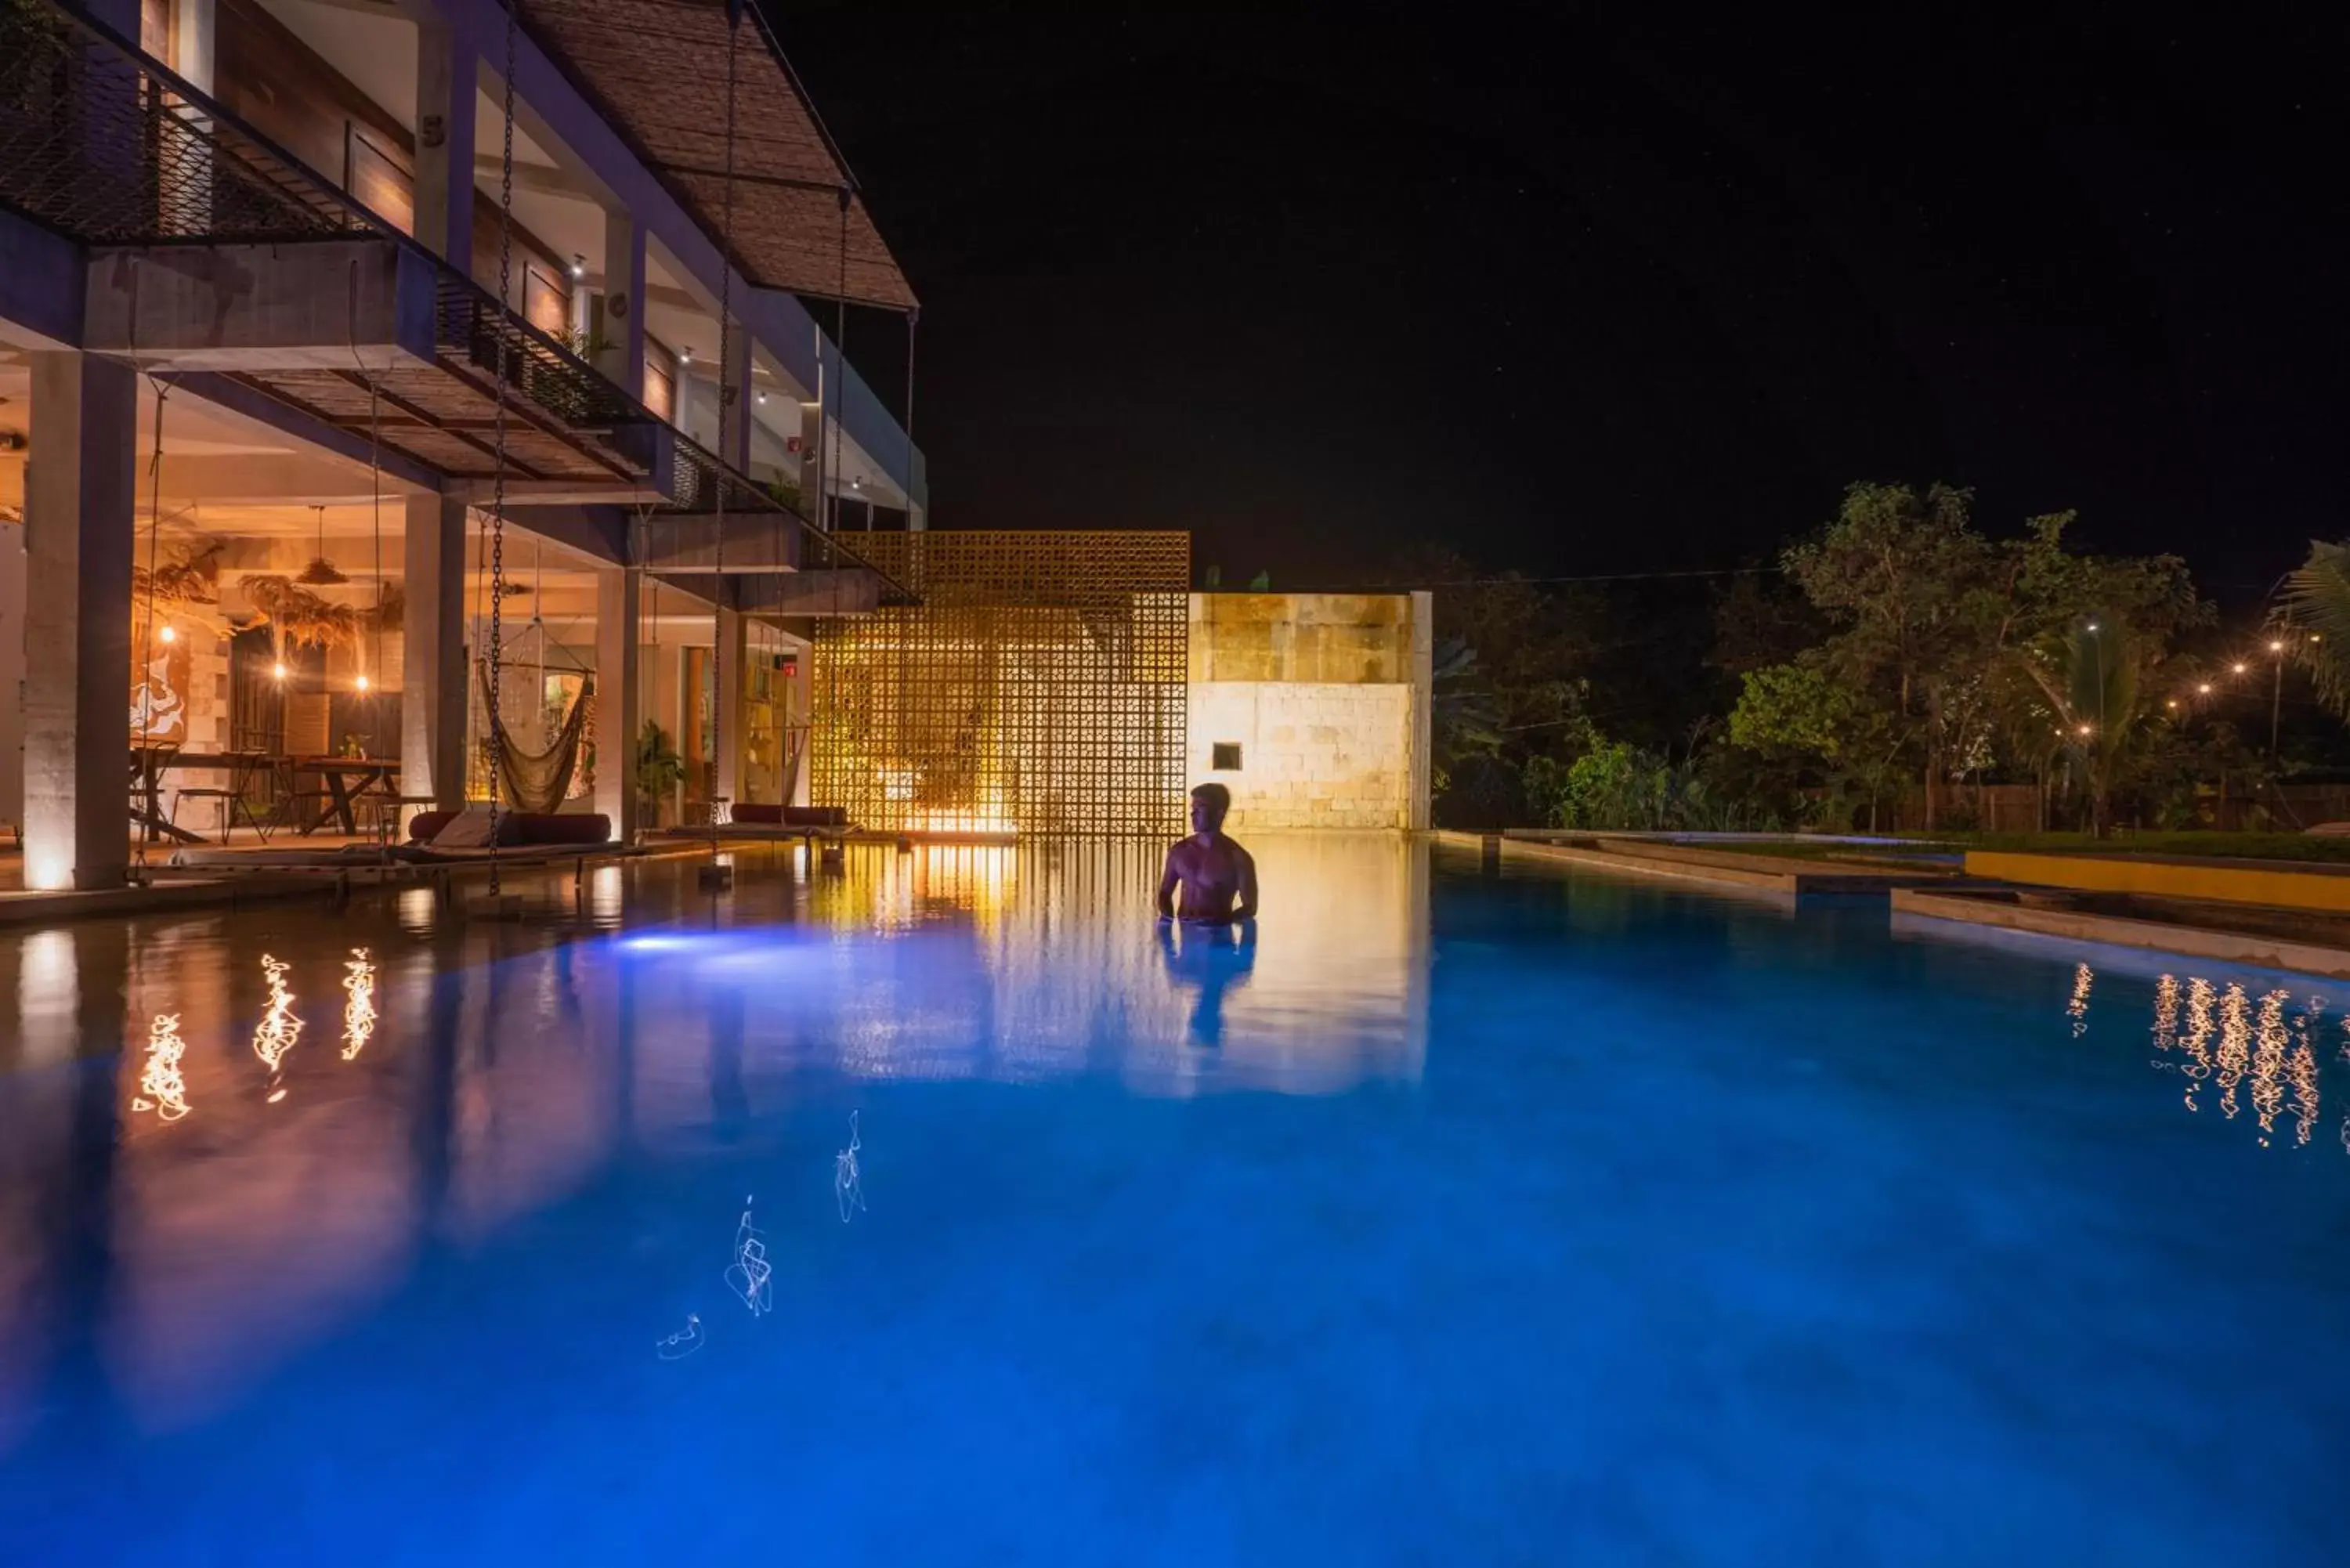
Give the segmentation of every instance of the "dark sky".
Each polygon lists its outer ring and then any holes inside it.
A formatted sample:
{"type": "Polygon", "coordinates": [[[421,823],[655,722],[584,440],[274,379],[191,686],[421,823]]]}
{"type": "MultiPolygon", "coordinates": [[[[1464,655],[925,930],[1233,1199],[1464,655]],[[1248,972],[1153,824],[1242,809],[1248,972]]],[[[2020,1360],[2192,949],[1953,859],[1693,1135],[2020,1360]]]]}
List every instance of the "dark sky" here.
{"type": "MultiPolygon", "coordinates": [[[[2239,598],[2296,561],[2307,538],[2350,534],[2340,470],[2350,385],[2340,36],[2225,6],[2186,29],[2139,16],[1994,25],[1986,11],[1806,20],[1761,6],[1739,21],[1635,6],[1580,19],[1552,6],[914,6],[778,0],[778,27],[922,298],[916,417],[941,526],[1188,526],[1198,561],[1297,586],[1360,576],[1419,536],[1446,540],[1485,566],[1554,574],[1705,569],[1754,561],[1829,514],[1843,483],[1859,477],[1971,483],[1987,526],[2070,505],[2095,546],[2182,552],[2209,587],[2239,598]]],[[[851,354],[876,381],[895,383],[899,328],[862,312],[850,323],[851,354]]]]}

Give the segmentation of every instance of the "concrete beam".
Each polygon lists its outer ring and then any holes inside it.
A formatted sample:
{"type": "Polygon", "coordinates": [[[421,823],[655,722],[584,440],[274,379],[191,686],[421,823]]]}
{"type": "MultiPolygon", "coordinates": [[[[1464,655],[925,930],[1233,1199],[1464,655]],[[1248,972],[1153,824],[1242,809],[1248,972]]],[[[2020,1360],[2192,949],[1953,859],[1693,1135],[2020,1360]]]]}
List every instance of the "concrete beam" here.
{"type": "MultiPolygon", "coordinates": [[[[799,560],[802,526],[795,518],[754,514],[731,515],[726,521],[723,567],[727,574],[790,571],[799,560]]],[[[661,518],[647,524],[643,563],[650,568],[668,573],[703,574],[720,571],[719,528],[715,514],[691,514],[661,518]]]]}
{"type": "Polygon", "coordinates": [[[251,371],[294,369],[386,371],[400,366],[430,366],[435,361],[439,277],[430,263],[389,240],[341,240],[283,245],[181,245],[95,251],[88,258],[82,341],[87,351],[130,358],[144,369],[160,371],[251,371]]]}
{"type": "Polygon", "coordinates": [[[218,373],[177,374],[169,379],[176,390],[187,392],[266,428],[364,465],[373,462],[386,476],[414,491],[439,493],[444,481],[438,472],[390,448],[372,448],[365,434],[355,434],[319,421],[246,384],[218,373]]]}
{"type": "MultiPolygon", "coordinates": [[[[627,558],[628,514],[618,507],[549,500],[537,504],[518,494],[515,483],[508,482],[508,518],[515,530],[524,530],[596,564],[619,564],[627,558]]],[[[465,501],[473,495],[474,482],[452,482],[450,499],[465,501]]],[[[477,511],[486,509],[486,487],[481,498],[469,500],[477,511]]],[[[612,491],[596,492],[596,500],[609,500],[612,491]]],[[[508,532],[510,549],[516,534],[508,532]]],[[[509,554],[509,570],[515,565],[509,554]]]]}
{"type": "Polygon", "coordinates": [[[26,350],[52,351],[79,347],[82,334],[87,258],[78,245],[13,213],[0,209],[0,342],[26,350]]]}
{"type": "Polygon", "coordinates": [[[881,579],[870,570],[852,568],[761,575],[734,579],[734,604],[743,613],[763,617],[831,618],[869,614],[879,607],[881,579]]]}
{"type": "MultiPolygon", "coordinates": [[[[164,496],[167,505],[192,501],[218,505],[309,505],[367,504],[376,494],[371,474],[363,459],[357,463],[298,453],[215,455],[167,453],[164,496]]],[[[394,510],[414,485],[387,471],[382,483],[383,497],[394,510]]]]}

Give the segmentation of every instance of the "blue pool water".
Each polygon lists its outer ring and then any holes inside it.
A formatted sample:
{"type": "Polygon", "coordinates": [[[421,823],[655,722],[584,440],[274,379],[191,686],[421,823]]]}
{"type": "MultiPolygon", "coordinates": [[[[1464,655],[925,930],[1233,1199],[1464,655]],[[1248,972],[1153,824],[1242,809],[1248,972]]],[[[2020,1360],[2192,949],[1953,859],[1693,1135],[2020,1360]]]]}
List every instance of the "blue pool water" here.
{"type": "Polygon", "coordinates": [[[0,1563],[2255,1563],[2343,1561],[2337,1487],[2350,1452],[2350,1032],[2324,984],[2116,953],[2000,950],[1890,929],[1881,904],[1788,909],[1513,868],[1383,838],[1263,843],[1266,916],[1250,945],[1170,941],[1146,919],[1149,860],[1098,849],[859,853],[839,876],[761,861],[715,902],[673,865],[535,887],[532,921],[469,927],[421,896],[1,937],[0,1563]],[[844,1220],[835,1177],[855,1116],[863,1204],[844,1220]],[[746,1205],[764,1250],[737,1254],[746,1205]]]}

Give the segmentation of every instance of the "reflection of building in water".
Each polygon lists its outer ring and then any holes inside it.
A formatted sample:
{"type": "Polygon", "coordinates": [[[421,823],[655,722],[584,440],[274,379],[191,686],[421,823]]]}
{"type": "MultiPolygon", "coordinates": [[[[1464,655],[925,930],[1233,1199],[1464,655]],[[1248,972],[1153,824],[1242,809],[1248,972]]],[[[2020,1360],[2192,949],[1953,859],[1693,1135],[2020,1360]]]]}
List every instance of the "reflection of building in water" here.
{"type": "MultiPolygon", "coordinates": [[[[2212,1082],[2222,1119],[2234,1120],[2250,1102],[2256,1137],[2262,1147],[2270,1147],[2281,1116],[2291,1115],[2293,1146],[2307,1146],[2314,1135],[2321,1103],[2320,1043],[2324,1034],[2326,1000],[2312,993],[2295,1009],[2291,991],[2273,987],[2253,1001],[2241,982],[2230,982],[2222,990],[2210,980],[2189,976],[2183,991],[2178,978],[2166,972],[2157,982],[2151,1034],[2158,1070],[2179,1073],[2186,1082],[2182,1103],[2190,1113],[2200,1109],[2203,1085],[2212,1082]]],[[[2345,1122],[2345,1150],[2350,1153],[2350,1122],[2345,1122]]]]}
{"type": "Polygon", "coordinates": [[[2095,971],[2085,961],[2076,965],[2074,989],[2066,1010],[2072,1023],[2072,1033],[2076,1039],[2086,1033],[2089,1003],[2095,971]]]}
{"type": "Polygon", "coordinates": [[[273,1103],[282,1099],[286,1092],[282,1081],[283,1060],[295,1044],[305,1024],[293,1012],[295,998],[285,979],[289,965],[265,953],[260,960],[269,991],[265,1009],[255,1033],[251,1047],[271,1073],[267,1097],[273,1103]]]}
{"type": "Polygon", "coordinates": [[[1205,987],[1169,970],[1150,898],[1162,846],[1109,844],[851,851],[840,874],[744,880],[719,915],[694,900],[703,924],[638,921],[627,936],[578,941],[513,928],[411,932],[403,906],[355,911],[307,940],[289,936],[284,913],[237,912],[144,925],[0,940],[0,1447],[31,1440],[64,1314],[96,1352],[130,1418],[164,1428],[211,1410],[376,1305],[432,1246],[474,1247],[587,1188],[622,1149],[671,1142],[703,1151],[726,1128],[718,1106],[767,1118],[805,1095],[805,1079],[972,1077],[1014,1082],[1086,1074],[1153,1096],[1219,1087],[1316,1093],[1419,1072],[1429,1001],[1426,851],[1396,836],[1254,841],[1266,894],[1247,982],[1221,992],[1219,1047],[1199,1039],[1205,987]],[[206,1112],[173,1128],[134,1110],[157,1015],[177,1016],[182,1096],[206,1112]],[[292,1049],[302,997],[351,1036],[355,946],[367,953],[371,1034],[357,1058],[292,1049]],[[83,1262],[58,1255],[56,1194],[91,1186],[84,1158],[99,1167],[87,1231],[106,1261],[99,1283],[67,1285],[83,1262]]]}
{"type": "Polygon", "coordinates": [[[347,973],[342,986],[348,995],[344,1013],[344,1044],[341,1054],[343,1061],[356,1060],[375,1030],[377,1012],[373,1001],[375,971],[367,948],[353,948],[351,957],[344,963],[347,973]]]}

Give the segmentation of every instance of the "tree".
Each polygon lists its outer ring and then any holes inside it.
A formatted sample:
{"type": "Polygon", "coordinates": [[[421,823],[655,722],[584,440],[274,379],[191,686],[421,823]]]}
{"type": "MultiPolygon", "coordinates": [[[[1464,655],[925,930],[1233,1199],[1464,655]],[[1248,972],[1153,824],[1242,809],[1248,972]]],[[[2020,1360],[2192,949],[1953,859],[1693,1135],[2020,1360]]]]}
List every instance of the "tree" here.
{"type": "Polygon", "coordinates": [[[2337,715],[2350,721],[2350,543],[2337,544],[2312,541],[2306,562],[2288,576],[2280,606],[2283,618],[2300,634],[2293,639],[2298,657],[2309,670],[2320,701],[2337,715]]]}
{"type": "Polygon", "coordinates": [[[1996,635],[2004,599],[1999,554],[1970,522],[1970,492],[1938,483],[1922,492],[1902,485],[1859,483],[1848,487],[1837,517],[1816,535],[1784,553],[1784,569],[1835,630],[1819,650],[1822,674],[1880,706],[1923,782],[1926,827],[1935,827],[1941,784],[1979,722],[1985,647],[1996,635]]]}

